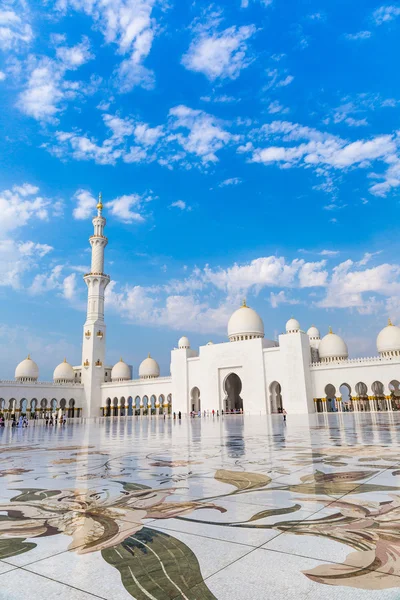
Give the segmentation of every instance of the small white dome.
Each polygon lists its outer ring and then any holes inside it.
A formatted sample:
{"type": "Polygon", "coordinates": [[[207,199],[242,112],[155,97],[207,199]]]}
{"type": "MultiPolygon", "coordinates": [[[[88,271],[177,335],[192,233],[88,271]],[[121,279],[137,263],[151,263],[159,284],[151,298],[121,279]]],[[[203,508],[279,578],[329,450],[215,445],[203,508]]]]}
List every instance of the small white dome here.
{"type": "Polygon", "coordinates": [[[391,356],[398,355],[400,348],[400,327],[393,325],[389,319],[388,326],[381,330],[377,337],[377,347],[378,353],[382,356],[391,356]]]}
{"type": "Polygon", "coordinates": [[[342,338],[330,330],[330,332],[322,338],[318,349],[321,362],[331,362],[337,360],[344,360],[348,358],[348,349],[346,344],[342,338]]]}
{"type": "Polygon", "coordinates": [[[293,317],[287,321],[286,326],[286,333],[294,333],[300,330],[300,325],[298,321],[294,318],[293,317]]]}
{"type": "Polygon", "coordinates": [[[53,379],[55,383],[61,383],[74,381],[74,372],[72,366],[65,360],[57,366],[54,371],[53,375],[53,379]]]}
{"type": "Polygon", "coordinates": [[[178,344],[178,348],[181,349],[190,349],[190,344],[189,339],[185,336],[183,336],[179,339],[178,344]]]}
{"type": "Polygon", "coordinates": [[[146,379],[155,378],[159,377],[160,371],[158,363],[152,358],[151,358],[150,353],[147,358],[143,360],[139,367],[139,377],[142,379],[146,379]]]}
{"type": "Polygon", "coordinates": [[[15,371],[15,378],[20,381],[34,381],[38,380],[39,374],[39,369],[37,365],[30,357],[28,354],[28,357],[18,364],[15,371]]]}
{"type": "Polygon", "coordinates": [[[114,365],[111,372],[111,381],[122,381],[131,379],[131,374],[129,366],[124,362],[121,357],[119,362],[114,365]]]}
{"type": "Polygon", "coordinates": [[[242,306],[233,313],[228,322],[228,336],[231,341],[241,341],[245,339],[264,338],[264,328],[263,321],[256,311],[247,306],[245,301],[242,306]]]}
{"type": "Polygon", "coordinates": [[[319,340],[320,338],[320,333],[318,329],[318,328],[313,325],[308,329],[307,334],[310,339],[314,339],[319,340]]]}

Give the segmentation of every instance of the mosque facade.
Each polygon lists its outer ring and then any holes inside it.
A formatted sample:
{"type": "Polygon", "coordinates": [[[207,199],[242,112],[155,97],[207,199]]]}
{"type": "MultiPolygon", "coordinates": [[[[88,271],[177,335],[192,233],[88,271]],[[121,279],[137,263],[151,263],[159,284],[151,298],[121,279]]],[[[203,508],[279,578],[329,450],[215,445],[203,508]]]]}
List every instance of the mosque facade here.
{"type": "Polygon", "coordinates": [[[377,335],[377,357],[349,359],[347,345],[341,337],[331,331],[321,338],[319,330],[313,325],[305,333],[296,319],[292,318],[286,323],[285,333],[278,336],[278,342],[264,338],[264,326],[261,317],[245,303],[234,312],[228,323],[228,342],[215,344],[210,343],[193,350],[186,335],[180,338],[177,347],[171,351],[170,375],[161,378],[158,363],[150,355],[139,365],[139,379],[132,379],[132,367],[122,360],[112,366],[106,364],[106,327],[104,315],[105,290],[111,278],[104,271],[105,250],[108,241],[104,233],[106,222],[100,197],[93,223],[94,233],[89,239],[91,247],[91,269],[84,277],[88,292],[87,313],[82,335],[82,358],[80,366],[72,366],[65,359],[55,368],[52,382],[40,382],[38,364],[29,356],[16,367],[14,381],[0,381],[0,411],[7,416],[23,414],[42,416],[48,411],[61,409],[71,417],[96,417],[145,415],[169,413],[238,412],[249,414],[279,413],[284,409],[290,414],[341,411],[387,411],[400,410],[400,328],[390,323],[377,335]]]}

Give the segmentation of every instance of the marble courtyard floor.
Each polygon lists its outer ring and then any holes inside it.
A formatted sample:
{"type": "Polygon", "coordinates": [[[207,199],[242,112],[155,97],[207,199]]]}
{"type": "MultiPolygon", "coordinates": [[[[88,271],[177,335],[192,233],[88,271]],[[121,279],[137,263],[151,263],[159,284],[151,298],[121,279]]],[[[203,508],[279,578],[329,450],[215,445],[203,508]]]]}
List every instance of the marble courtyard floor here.
{"type": "Polygon", "coordinates": [[[25,430],[0,429],[0,598],[24,600],[133,600],[212,600],[319,599],[362,600],[399,600],[400,592],[400,414],[339,414],[288,417],[286,426],[279,415],[271,417],[232,416],[175,421],[158,418],[123,418],[100,423],[70,424],[64,428],[29,427],[25,430]]]}

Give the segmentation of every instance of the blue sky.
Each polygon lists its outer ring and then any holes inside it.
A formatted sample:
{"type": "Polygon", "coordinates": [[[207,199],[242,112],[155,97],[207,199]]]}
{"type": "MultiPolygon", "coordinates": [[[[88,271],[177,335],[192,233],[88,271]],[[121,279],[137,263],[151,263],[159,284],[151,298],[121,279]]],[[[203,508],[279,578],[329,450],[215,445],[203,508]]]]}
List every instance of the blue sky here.
{"type": "Polygon", "coordinates": [[[167,374],[170,350],[184,332],[194,345],[226,340],[226,322],[243,297],[262,314],[267,337],[279,335],[291,314],[296,316],[305,330],[314,322],[324,334],[330,325],[346,339],[352,355],[375,355],[375,338],[389,316],[400,322],[400,272],[398,231],[400,176],[400,142],[399,133],[400,85],[397,69],[400,41],[400,3],[250,0],[213,3],[158,0],[63,0],[31,3],[5,0],[0,6],[1,179],[0,192],[0,278],[2,378],[12,377],[16,363],[29,351],[41,367],[41,378],[50,379],[54,366],[64,358],[79,365],[86,292],[82,277],[90,262],[88,239],[97,193],[103,192],[108,238],[106,269],[112,278],[107,299],[108,359],[111,364],[121,356],[136,368],[149,350],[167,374]]]}

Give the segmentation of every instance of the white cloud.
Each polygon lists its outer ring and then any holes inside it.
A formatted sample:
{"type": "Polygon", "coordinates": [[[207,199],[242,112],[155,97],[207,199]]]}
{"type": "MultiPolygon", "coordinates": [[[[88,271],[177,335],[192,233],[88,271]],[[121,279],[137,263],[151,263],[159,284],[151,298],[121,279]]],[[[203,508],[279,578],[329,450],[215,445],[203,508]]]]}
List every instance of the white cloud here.
{"type": "Polygon", "coordinates": [[[124,92],[129,91],[137,85],[150,89],[154,84],[154,74],[142,64],[150,52],[157,29],[157,24],[153,15],[153,10],[157,5],[166,6],[165,0],[58,0],[58,9],[64,13],[70,10],[81,11],[92,17],[97,28],[101,30],[107,44],[116,44],[118,53],[129,57],[122,61],[116,72],[118,90],[124,92]]]}
{"type": "Polygon", "coordinates": [[[5,72],[1,71],[0,72],[0,82],[4,81],[6,78],[7,77],[5,72]]]}
{"type": "Polygon", "coordinates": [[[90,44],[88,38],[84,37],[80,43],[72,47],[60,46],[56,49],[56,55],[59,60],[67,70],[75,70],[90,60],[94,58],[93,54],[90,51],[90,44]]]}
{"type": "Polygon", "coordinates": [[[345,38],[352,41],[363,40],[368,39],[370,38],[372,34],[371,32],[367,30],[363,30],[356,33],[350,34],[345,34],[345,38]]]}
{"type": "Polygon", "coordinates": [[[63,296],[68,300],[72,300],[75,298],[77,291],[76,273],[71,273],[71,274],[64,278],[63,283],[62,281],[63,289],[63,296]]]}
{"type": "Polygon", "coordinates": [[[129,194],[120,196],[109,202],[107,202],[105,206],[110,212],[114,216],[119,220],[126,223],[139,222],[144,222],[144,217],[142,213],[143,204],[148,198],[135,194],[129,194]]]}
{"type": "Polygon", "coordinates": [[[20,186],[14,186],[9,190],[0,191],[0,212],[1,216],[0,223],[0,237],[4,237],[9,232],[24,226],[34,219],[43,220],[48,220],[51,202],[38,194],[39,188],[26,183],[20,186]]]}
{"type": "Polygon", "coordinates": [[[233,185],[237,185],[241,183],[242,183],[243,180],[241,178],[237,177],[232,177],[234,178],[230,178],[226,179],[219,184],[219,187],[223,187],[233,185]]]}
{"type": "Polygon", "coordinates": [[[255,25],[238,27],[233,26],[221,32],[209,31],[201,31],[192,42],[187,53],[182,58],[182,63],[187,69],[205,74],[212,81],[219,79],[236,79],[239,75],[242,69],[247,68],[253,59],[249,56],[247,41],[256,31],[255,25]]]}
{"type": "MultiPolygon", "coordinates": [[[[74,47],[61,47],[57,49],[58,60],[53,60],[47,57],[38,59],[32,56],[27,67],[29,74],[25,88],[19,95],[17,105],[21,111],[39,121],[57,123],[57,114],[63,110],[67,101],[75,99],[79,93],[83,92],[81,83],[68,80],[64,77],[67,71],[76,69],[88,60],[93,58],[89,50],[88,42],[86,38],[74,47]]],[[[89,91],[86,83],[86,91],[89,91]]]]}
{"type": "Polygon", "coordinates": [[[385,5],[380,7],[374,11],[372,17],[374,22],[378,26],[393,20],[399,16],[400,16],[400,7],[395,5],[385,5]]]}
{"type": "Polygon", "coordinates": [[[400,265],[387,264],[383,264],[367,269],[359,269],[366,263],[362,261],[355,263],[350,260],[341,263],[333,269],[332,275],[327,288],[327,293],[325,298],[319,302],[318,306],[326,308],[353,308],[365,310],[367,306],[375,305],[375,297],[369,295],[372,293],[377,293],[383,296],[392,296],[400,294],[400,265]]]}
{"type": "Polygon", "coordinates": [[[52,248],[45,244],[40,244],[30,241],[20,242],[13,239],[0,239],[0,286],[5,286],[17,289],[22,288],[22,279],[25,274],[29,274],[37,265],[41,258],[51,252],[52,248]]]}
{"type": "Polygon", "coordinates": [[[224,95],[207,96],[203,96],[199,99],[205,102],[218,103],[236,103],[241,101],[241,99],[237,97],[223,94],[224,95]]]}
{"type": "Polygon", "coordinates": [[[321,132],[315,129],[284,121],[275,121],[264,126],[257,132],[252,132],[253,137],[265,137],[272,142],[265,147],[255,148],[253,144],[238,148],[238,152],[251,152],[250,161],[267,165],[276,163],[282,168],[301,166],[305,168],[314,168],[317,175],[329,175],[329,169],[339,170],[354,167],[365,168],[375,161],[381,161],[385,166],[384,182],[371,187],[370,191],[377,195],[384,195],[392,187],[397,187],[400,174],[400,162],[398,156],[398,138],[393,135],[383,135],[364,140],[349,142],[337,136],[321,132]]]}
{"type": "Polygon", "coordinates": [[[325,249],[320,252],[321,257],[322,256],[326,256],[331,257],[336,256],[341,253],[340,252],[336,250],[327,250],[325,249]]]}
{"type": "Polygon", "coordinates": [[[281,304],[289,304],[293,305],[301,303],[299,301],[299,300],[289,298],[284,290],[281,290],[281,291],[277,293],[271,292],[270,295],[270,303],[272,308],[276,308],[281,304]]]}
{"type": "Polygon", "coordinates": [[[94,216],[95,210],[97,203],[96,199],[89,191],[82,189],[78,189],[73,198],[76,203],[76,206],[73,210],[73,217],[77,220],[82,220],[87,219],[94,216]]]}
{"type": "Polygon", "coordinates": [[[185,202],[181,200],[177,200],[177,201],[171,203],[170,206],[170,207],[175,208],[177,208],[183,211],[188,209],[186,202],[185,202]]]}
{"type": "Polygon", "coordinates": [[[188,130],[186,134],[180,132],[174,135],[170,136],[170,140],[176,140],[186,152],[193,154],[199,157],[203,163],[214,162],[219,161],[215,153],[222,148],[234,138],[230,133],[223,129],[221,121],[204,111],[192,109],[183,105],[171,109],[169,113],[171,120],[171,129],[188,130]]]}
{"type": "Polygon", "coordinates": [[[59,296],[71,302],[78,303],[77,292],[78,292],[77,288],[76,273],[72,273],[66,276],[64,274],[64,265],[57,265],[50,270],[50,272],[44,272],[36,275],[28,290],[31,295],[35,296],[42,295],[46,293],[56,291],[59,296]]]}
{"type": "Polygon", "coordinates": [[[280,102],[276,100],[271,102],[268,107],[268,112],[271,114],[277,114],[279,113],[284,114],[289,112],[289,108],[287,108],[280,104],[280,102]]]}
{"type": "Polygon", "coordinates": [[[33,40],[33,32],[29,23],[23,21],[23,20],[12,8],[12,3],[8,6],[5,4],[1,10],[0,8],[0,49],[5,50],[17,50],[21,46],[27,44],[33,40]]]}
{"type": "Polygon", "coordinates": [[[294,76],[286,73],[288,73],[287,69],[269,68],[266,71],[267,77],[268,75],[269,80],[267,84],[264,88],[265,91],[267,91],[274,88],[278,88],[285,87],[291,84],[294,80],[294,76]]]}

